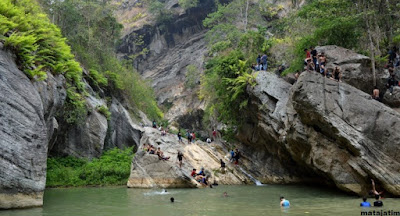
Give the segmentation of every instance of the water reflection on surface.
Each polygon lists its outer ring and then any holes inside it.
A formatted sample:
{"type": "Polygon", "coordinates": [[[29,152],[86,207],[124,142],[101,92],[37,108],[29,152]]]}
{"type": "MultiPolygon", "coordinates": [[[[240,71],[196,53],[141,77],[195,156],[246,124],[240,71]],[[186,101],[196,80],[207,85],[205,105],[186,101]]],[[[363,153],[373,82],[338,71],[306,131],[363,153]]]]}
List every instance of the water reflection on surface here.
{"type": "MultiPolygon", "coordinates": [[[[165,216],[220,216],[227,215],[231,216],[288,215],[292,216],[301,215],[313,215],[317,216],[334,215],[359,215],[362,210],[359,206],[361,199],[331,190],[302,186],[267,185],[263,187],[249,186],[218,186],[213,188],[195,189],[170,189],[166,192],[161,189],[154,190],[138,189],[128,189],[124,187],[88,188],[50,189],[45,190],[44,204],[43,208],[37,208],[22,210],[14,210],[0,211],[0,216],[85,216],[90,215],[103,216],[130,216],[134,215],[165,216]],[[279,208],[279,198],[283,194],[291,203],[290,208],[279,208]],[[174,197],[176,202],[170,203],[170,197],[174,197]],[[223,197],[223,192],[227,192],[228,197],[223,197]]],[[[400,199],[384,199],[384,210],[393,210],[400,211],[400,199]]],[[[376,207],[369,210],[381,210],[376,207]]],[[[373,199],[367,200],[372,203],[373,199]]]]}

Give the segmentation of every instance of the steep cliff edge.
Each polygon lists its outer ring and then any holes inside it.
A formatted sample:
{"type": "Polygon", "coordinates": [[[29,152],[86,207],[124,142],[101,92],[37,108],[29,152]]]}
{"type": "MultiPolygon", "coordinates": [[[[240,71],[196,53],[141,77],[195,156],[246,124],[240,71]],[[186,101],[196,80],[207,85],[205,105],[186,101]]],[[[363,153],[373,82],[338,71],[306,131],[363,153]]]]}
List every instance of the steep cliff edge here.
{"type": "Polygon", "coordinates": [[[0,50],[0,138],[0,208],[17,208],[35,206],[41,206],[43,203],[43,192],[45,187],[46,175],[46,164],[48,144],[57,128],[57,122],[54,118],[56,109],[62,107],[66,96],[65,89],[62,88],[63,76],[52,77],[50,73],[47,81],[39,83],[33,84],[25,74],[19,70],[11,54],[0,50]]]}
{"type": "Polygon", "coordinates": [[[245,130],[240,133],[241,140],[246,143],[255,142],[265,146],[267,152],[291,164],[294,170],[304,170],[311,174],[310,177],[317,179],[324,179],[326,185],[334,185],[344,191],[364,195],[371,189],[370,178],[374,179],[387,192],[396,196],[400,196],[399,171],[400,164],[397,154],[399,150],[399,132],[396,128],[400,115],[395,111],[381,103],[372,99],[371,96],[345,83],[340,83],[323,77],[313,72],[304,72],[293,86],[284,83],[281,79],[270,73],[261,73],[257,78],[257,87],[247,89],[253,98],[251,106],[254,113],[245,130]]]}
{"type": "MultiPolygon", "coordinates": [[[[119,98],[113,96],[110,102],[110,113],[109,120],[98,108],[102,106],[107,107],[107,101],[101,98],[92,89],[90,85],[86,83],[86,88],[89,93],[85,99],[89,113],[80,124],[69,124],[64,121],[62,113],[66,99],[66,82],[63,75],[53,75],[47,72],[47,79],[43,81],[37,81],[29,79],[24,72],[19,70],[15,60],[15,56],[10,52],[4,50],[0,42],[0,169],[0,209],[23,208],[43,205],[43,194],[46,183],[46,164],[48,155],[71,156],[90,159],[101,156],[103,150],[113,148],[124,148],[134,146],[138,146],[143,130],[131,116],[132,110],[129,111],[129,107],[123,105],[119,98]]],[[[147,119],[143,116],[141,122],[147,119]]]]}

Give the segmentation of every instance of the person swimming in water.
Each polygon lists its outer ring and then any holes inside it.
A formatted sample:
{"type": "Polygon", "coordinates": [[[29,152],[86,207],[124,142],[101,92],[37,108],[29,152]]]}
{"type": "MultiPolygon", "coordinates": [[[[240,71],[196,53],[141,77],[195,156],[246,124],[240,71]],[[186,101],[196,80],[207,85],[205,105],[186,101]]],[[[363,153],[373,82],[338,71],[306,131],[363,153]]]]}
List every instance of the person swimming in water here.
{"type": "Polygon", "coordinates": [[[171,197],[170,200],[173,204],[174,201],[174,197],[171,197]]]}
{"type": "Polygon", "coordinates": [[[361,203],[360,204],[361,207],[371,207],[371,205],[368,201],[367,203],[367,198],[365,197],[363,197],[363,202],[361,203]]]}
{"type": "Polygon", "coordinates": [[[289,207],[290,206],[290,202],[287,200],[282,196],[280,198],[281,203],[280,201],[280,206],[283,207],[289,207]]]}
{"type": "Polygon", "coordinates": [[[223,197],[228,197],[228,196],[227,192],[224,192],[223,195],[223,197]]]}

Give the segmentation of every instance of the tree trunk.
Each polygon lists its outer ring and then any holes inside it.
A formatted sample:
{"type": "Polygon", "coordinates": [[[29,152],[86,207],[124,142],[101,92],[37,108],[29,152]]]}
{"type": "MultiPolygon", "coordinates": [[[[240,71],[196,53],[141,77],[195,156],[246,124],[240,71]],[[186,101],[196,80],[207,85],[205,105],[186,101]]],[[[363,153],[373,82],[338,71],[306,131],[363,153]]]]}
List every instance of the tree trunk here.
{"type": "Polygon", "coordinates": [[[369,0],[366,0],[365,4],[363,5],[364,11],[364,19],[366,23],[368,37],[369,41],[370,53],[371,62],[373,77],[373,86],[376,86],[376,76],[375,61],[375,57],[374,46],[372,36],[371,34],[369,16],[367,15],[368,1],[369,0]]]}
{"type": "Polygon", "coordinates": [[[248,12],[249,4],[249,0],[246,0],[246,4],[245,17],[245,32],[247,32],[248,17],[248,12]]]}

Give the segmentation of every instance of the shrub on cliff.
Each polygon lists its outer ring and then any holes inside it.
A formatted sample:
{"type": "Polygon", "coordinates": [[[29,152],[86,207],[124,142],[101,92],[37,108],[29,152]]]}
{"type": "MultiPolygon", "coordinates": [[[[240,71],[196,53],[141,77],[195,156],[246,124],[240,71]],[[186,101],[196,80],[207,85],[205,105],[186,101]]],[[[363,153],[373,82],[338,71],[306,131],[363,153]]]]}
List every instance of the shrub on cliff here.
{"type": "Polygon", "coordinates": [[[46,187],[53,187],[76,186],[99,185],[125,185],[130,174],[130,166],[133,155],[133,147],[122,150],[116,148],[106,151],[103,154],[99,159],[94,159],[90,161],[69,156],[62,158],[63,157],[48,158],[47,165],[47,176],[46,187]]]}

